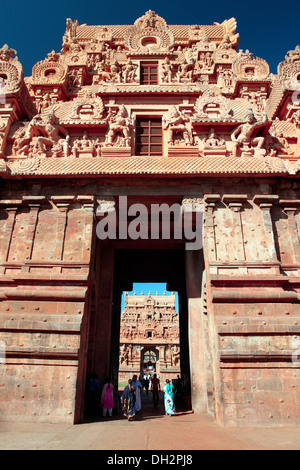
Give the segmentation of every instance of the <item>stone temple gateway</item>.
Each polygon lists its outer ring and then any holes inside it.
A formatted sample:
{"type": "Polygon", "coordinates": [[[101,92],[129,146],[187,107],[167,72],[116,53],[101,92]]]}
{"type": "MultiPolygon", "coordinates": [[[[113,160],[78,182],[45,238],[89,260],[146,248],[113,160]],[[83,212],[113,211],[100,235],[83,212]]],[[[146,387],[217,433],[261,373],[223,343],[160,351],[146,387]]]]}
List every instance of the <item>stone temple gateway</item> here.
{"type": "Polygon", "coordinates": [[[120,327],[119,381],[127,382],[133,375],[142,376],[153,377],[154,373],[158,375],[163,386],[167,379],[171,380],[176,378],[181,374],[180,361],[180,339],[179,316],[175,308],[175,293],[168,295],[164,292],[163,296],[153,295],[149,292],[146,296],[143,291],[139,297],[134,291],[134,295],[130,295],[126,291],[124,309],[121,314],[120,327]]]}
{"type": "Polygon", "coordinates": [[[150,10],[131,25],[82,25],[68,18],[61,51],[52,51],[32,68],[32,76],[26,78],[15,50],[4,44],[0,52],[0,420],[60,423],[78,423],[84,419],[86,378],[95,371],[102,381],[108,375],[117,378],[119,361],[121,293],[132,289],[133,282],[163,282],[179,295],[180,349],[180,373],[190,388],[194,412],[212,414],[219,425],[286,426],[300,424],[300,313],[299,182],[300,160],[300,46],[288,52],[273,75],[266,61],[240,49],[236,22],[233,18],[213,25],[172,25],[150,10]],[[203,246],[187,248],[188,233],[173,230],[181,217],[189,216],[190,229],[197,233],[199,212],[204,216],[202,231],[203,246]],[[158,236],[151,237],[153,226],[151,208],[154,204],[164,209],[158,236]],[[163,224],[168,214],[170,233],[167,237],[163,224]],[[121,216],[125,199],[128,210],[125,223],[121,216]],[[108,228],[106,236],[96,231],[100,226],[108,228]],[[181,209],[180,216],[172,214],[172,207],[181,209]],[[148,210],[139,218],[142,207],[148,210]]]}

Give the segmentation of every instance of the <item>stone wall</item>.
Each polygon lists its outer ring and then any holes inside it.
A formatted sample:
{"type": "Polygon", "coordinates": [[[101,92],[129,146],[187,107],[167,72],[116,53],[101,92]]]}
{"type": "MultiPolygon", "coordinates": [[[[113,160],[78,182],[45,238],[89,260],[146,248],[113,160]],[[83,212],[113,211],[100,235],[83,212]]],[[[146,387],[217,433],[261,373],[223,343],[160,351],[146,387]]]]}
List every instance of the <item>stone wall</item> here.
{"type": "Polygon", "coordinates": [[[276,425],[299,424],[300,363],[297,357],[300,344],[299,324],[300,320],[299,297],[300,288],[299,277],[299,224],[297,212],[299,205],[299,192],[292,190],[298,186],[286,183],[286,189],[279,183],[274,194],[254,196],[252,201],[242,195],[224,195],[220,197],[210,198],[206,222],[206,252],[210,281],[208,285],[208,313],[213,315],[210,321],[213,344],[212,349],[215,361],[219,361],[220,367],[215,378],[220,382],[215,387],[215,402],[218,419],[225,424],[250,425],[276,425]]]}
{"type": "Polygon", "coordinates": [[[83,384],[80,380],[79,365],[81,354],[85,347],[85,339],[87,332],[86,316],[89,267],[92,243],[92,232],[93,214],[90,210],[90,199],[71,196],[28,196],[23,194],[19,199],[4,199],[1,193],[1,227],[0,328],[0,340],[5,348],[5,359],[1,365],[1,394],[0,417],[4,420],[24,421],[73,422],[77,419],[74,402],[82,400],[83,384]]]}

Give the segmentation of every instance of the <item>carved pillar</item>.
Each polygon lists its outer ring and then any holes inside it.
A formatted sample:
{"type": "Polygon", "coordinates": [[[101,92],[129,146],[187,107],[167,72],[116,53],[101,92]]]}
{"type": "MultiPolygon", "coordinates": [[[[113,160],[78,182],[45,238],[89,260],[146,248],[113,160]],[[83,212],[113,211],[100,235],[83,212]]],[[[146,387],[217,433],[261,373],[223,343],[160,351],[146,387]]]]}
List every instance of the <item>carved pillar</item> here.
{"type": "Polygon", "coordinates": [[[278,261],[278,259],[275,247],[275,240],[274,236],[272,219],[271,212],[272,205],[280,198],[276,195],[257,195],[253,198],[253,202],[258,205],[262,209],[263,220],[265,231],[268,249],[269,255],[271,261],[278,261]]]}
{"type": "Polygon", "coordinates": [[[288,217],[288,226],[290,234],[293,252],[293,258],[295,263],[300,263],[300,252],[299,235],[296,218],[296,212],[300,204],[300,200],[279,200],[279,204],[287,215],[288,217]]]}
{"type": "Polygon", "coordinates": [[[182,203],[183,221],[183,226],[185,239],[190,241],[186,241],[186,250],[198,250],[203,248],[203,230],[204,202],[202,196],[197,195],[190,197],[183,197],[182,203]]]}
{"type": "Polygon", "coordinates": [[[204,268],[203,250],[186,250],[186,283],[188,303],[189,331],[190,372],[191,378],[191,385],[192,403],[193,409],[197,412],[207,412],[208,407],[207,396],[206,367],[206,348],[204,334],[202,299],[203,294],[202,287],[202,280],[204,268]]]}
{"type": "Polygon", "coordinates": [[[16,214],[19,207],[22,203],[22,200],[0,200],[0,206],[4,208],[7,213],[8,217],[6,221],[0,242],[0,262],[3,266],[0,266],[0,274],[4,274],[6,269],[5,264],[8,259],[11,242],[12,237],[15,224],[16,214]]]}
{"type": "MultiPolygon", "coordinates": [[[[56,244],[54,252],[54,261],[62,261],[63,259],[64,246],[66,225],[67,223],[67,216],[70,204],[74,201],[74,196],[52,196],[51,199],[54,203],[58,210],[57,226],[55,232],[56,240],[56,244]]],[[[57,267],[55,271],[61,273],[61,267],[57,267]]]]}
{"type": "Polygon", "coordinates": [[[246,260],[246,257],[244,243],[243,229],[241,215],[242,206],[245,201],[247,201],[247,195],[243,194],[231,194],[227,195],[223,195],[222,200],[227,206],[231,209],[233,217],[233,224],[232,222],[234,236],[236,244],[236,252],[235,252],[237,260],[242,261],[246,260]]]}
{"type": "Polygon", "coordinates": [[[205,245],[206,254],[209,260],[213,261],[217,261],[217,249],[215,231],[215,223],[214,210],[216,203],[220,201],[221,198],[220,195],[210,194],[210,195],[204,195],[206,213],[205,220],[204,247],[205,245]]]}
{"type": "MultiPolygon", "coordinates": [[[[27,204],[30,209],[28,224],[27,232],[26,247],[24,247],[27,253],[25,260],[29,261],[31,259],[34,243],[35,234],[38,220],[38,215],[41,205],[46,199],[44,196],[23,196],[23,201],[27,204]]],[[[22,272],[29,272],[31,268],[27,265],[25,263],[22,267],[22,272]]]]}
{"type": "Polygon", "coordinates": [[[92,244],[93,233],[94,221],[94,216],[95,200],[94,196],[78,196],[77,199],[82,205],[84,212],[83,222],[85,229],[84,233],[85,237],[84,243],[82,244],[81,261],[89,261],[91,256],[90,252],[92,244]]]}

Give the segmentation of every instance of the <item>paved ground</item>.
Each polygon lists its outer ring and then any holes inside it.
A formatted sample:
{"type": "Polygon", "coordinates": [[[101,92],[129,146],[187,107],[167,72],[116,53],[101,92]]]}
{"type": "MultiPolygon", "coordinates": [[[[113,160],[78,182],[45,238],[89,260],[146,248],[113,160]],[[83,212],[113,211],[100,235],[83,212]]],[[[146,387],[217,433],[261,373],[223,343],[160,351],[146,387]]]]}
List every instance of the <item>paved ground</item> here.
{"type": "Polygon", "coordinates": [[[137,416],[136,421],[128,422],[124,417],[103,418],[77,425],[14,423],[0,423],[0,450],[123,450],[135,451],[142,450],[154,451],[163,450],[257,450],[300,450],[300,428],[272,429],[224,429],[216,425],[211,417],[187,412],[183,412],[174,417],[165,416],[163,412],[162,399],[158,410],[153,407],[150,397],[143,392],[143,409],[137,416]]]}

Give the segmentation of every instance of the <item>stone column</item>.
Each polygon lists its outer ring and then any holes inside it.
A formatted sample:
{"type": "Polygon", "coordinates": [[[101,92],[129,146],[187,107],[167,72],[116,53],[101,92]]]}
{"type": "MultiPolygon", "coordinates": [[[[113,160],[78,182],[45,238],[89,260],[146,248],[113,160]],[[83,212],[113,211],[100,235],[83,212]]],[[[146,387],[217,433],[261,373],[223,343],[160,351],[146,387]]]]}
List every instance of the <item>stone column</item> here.
{"type": "Polygon", "coordinates": [[[203,303],[202,279],[204,268],[203,250],[186,250],[186,284],[188,304],[189,328],[189,342],[190,364],[191,387],[192,401],[192,406],[195,412],[207,412],[208,407],[207,396],[206,369],[206,361],[205,354],[206,348],[204,336],[203,315],[202,303],[203,303]]]}
{"type": "Polygon", "coordinates": [[[275,240],[274,236],[272,218],[271,213],[271,209],[274,203],[278,201],[279,197],[276,195],[257,195],[253,198],[253,202],[258,205],[262,209],[263,220],[265,231],[268,249],[271,262],[272,261],[278,261],[275,245],[275,240]]]}
{"type": "Polygon", "coordinates": [[[235,237],[236,247],[237,247],[236,252],[236,260],[240,261],[244,261],[246,259],[244,243],[243,229],[241,215],[242,206],[245,201],[247,201],[247,194],[226,194],[222,196],[222,201],[231,209],[233,216],[233,232],[235,237]]]}
{"type": "MultiPolygon", "coordinates": [[[[66,225],[67,223],[67,216],[70,204],[74,201],[75,197],[73,196],[52,196],[51,199],[53,201],[59,212],[58,213],[57,225],[55,233],[56,235],[56,244],[54,254],[54,261],[62,261],[63,259],[64,246],[66,225]]],[[[62,268],[60,266],[55,270],[60,273],[62,268]]]]}
{"type": "Polygon", "coordinates": [[[213,261],[217,261],[217,249],[215,231],[215,225],[214,210],[216,203],[220,201],[221,198],[220,195],[214,194],[206,195],[204,197],[206,213],[205,220],[205,229],[204,238],[205,242],[204,243],[206,255],[207,255],[209,260],[213,261]]]}
{"type": "MultiPolygon", "coordinates": [[[[196,245],[190,244],[186,244],[185,265],[186,263],[186,289],[188,306],[189,344],[192,405],[193,409],[197,412],[207,412],[207,394],[206,371],[205,358],[206,360],[206,348],[204,335],[203,314],[203,298],[202,283],[204,268],[204,263],[203,246],[199,249],[194,249],[196,245]]],[[[187,217],[184,217],[184,223],[193,224],[193,229],[200,230],[202,237],[203,224],[199,228],[199,220],[196,220],[196,226],[193,214],[197,217],[202,214],[203,216],[204,208],[203,199],[198,194],[193,197],[184,197],[182,202],[183,212],[187,211],[187,217]]],[[[186,227],[184,227],[184,232],[186,235],[186,227]]]]}
{"type": "Polygon", "coordinates": [[[15,222],[16,214],[19,207],[22,203],[22,200],[0,200],[0,206],[4,208],[7,213],[8,217],[6,221],[0,242],[0,264],[3,264],[0,267],[0,274],[5,274],[6,269],[5,264],[8,258],[15,222]]]}
{"type": "Polygon", "coordinates": [[[300,248],[299,239],[300,239],[297,225],[296,216],[296,212],[300,205],[300,200],[280,200],[279,205],[281,206],[288,217],[288,226],[290,234],[293,252],[293,258],[295,263],[298,264],[300,263],[300,248]]]}
{"type": "Polygon", "coordinates": [[[94,234],[94,218],[95,200],[94,196],[78,196],[76,200],[81,203],[84,210],[84,214],[83,221],[85,229],[84,233],[85,237],[85,243],[82,244],[81,261],[90,261],[91,251],[92,242],[94,234]]]}
{"type": "Polygon", "coordinates": [[[23,196],[23,201],[27,204],[30,209],[28,224],[26,246],[27,255],[25,258],[25,263],[22,267],[22,272],[29,272],[30,270],[29,265],[26,265],[26,259],[27,261],[31,260],[34,243],[35,233],[37,225],[38,219],[38,214],[42,203],[46,200],[45,196],[23,196]]]}

